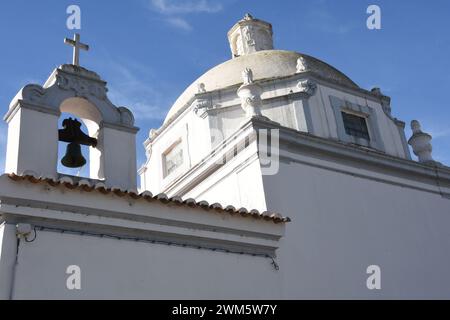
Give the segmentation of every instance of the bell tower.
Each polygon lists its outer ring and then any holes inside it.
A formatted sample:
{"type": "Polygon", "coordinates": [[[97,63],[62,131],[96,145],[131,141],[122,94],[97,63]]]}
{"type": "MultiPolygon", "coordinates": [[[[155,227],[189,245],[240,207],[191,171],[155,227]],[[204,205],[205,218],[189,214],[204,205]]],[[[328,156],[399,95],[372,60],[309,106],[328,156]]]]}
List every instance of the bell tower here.
{"type": "Polygon", "coordinates": [[[269,50],[273,49],[273,35],[272,26],[270,23],[254,18],[251,14],[247,13],[242,20],[238,21],[230,30],[228,33],[228,38],[233,58],[263,50],[269,50]]]}
{"type": "Polygon", "coordinates": [[[117,107],[108,99],[106,83],[96,73],[79,66],[79,48],[87,50],[88,46],[81,43],[77,34],[74,40],[65,40],[74,47],[74,55],[73,64],[62,65],[54,70],[43,86],[30,84],[21,89],[12,101],[4,118],[8,125],[7,153],[5,167],[5,172],[20,175],[28,174],[45,178],[57,178],[62,174],[57,172],[58,158],[58,141],[68,142],[69,146],[62,163],[69,167],[79,167],[86,163],[79,149],[80,145],[89,146],[89,174],[88,178],[103,181],[108,188],[136,189],[136,134],[139,129],[135,127],[133,114],[126,107],[117,107]],[[68,118],[63,121],[63,128],[58,128],[58,123],[61,113],[68,113],[80,119],[87,128],[87,134],[80,130],[81,122],[68,118]]]}

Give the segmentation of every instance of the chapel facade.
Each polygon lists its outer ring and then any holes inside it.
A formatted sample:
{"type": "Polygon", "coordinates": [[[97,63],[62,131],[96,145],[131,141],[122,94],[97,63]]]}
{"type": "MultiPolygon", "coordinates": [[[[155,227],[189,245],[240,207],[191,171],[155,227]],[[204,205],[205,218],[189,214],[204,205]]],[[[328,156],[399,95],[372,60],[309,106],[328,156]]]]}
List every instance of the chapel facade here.
{"type": "Polygon", "coordinates": [[[108,99],[106,83],[98,74],[79,66],[79,48],[88,49],[78,37],[65,41],[75,47],[73,63],[57,67],[43,85],[30,84],[20,90],[7,109],[4,119],[9,125],[5,172],[0,178],[0,299],[56,298],[61,299],[119,298],[156,299],[192,299],[411,298],[450,298],[450,256],[450,168],[432,159],[431,135],[423,131],[418,120],[411,123],[413,135],[407,139],[404,131],[405,123],[395,118],[391,100],[379,88],[363,89],[343,73],[326,63],[306,54],[275,49],[271,24],[247,14],[228,31],[231,59],[209,70],[190,85],[173,104],[160,128],[151,130],[144,144],[148,160],[137,170],[135,117],[128,107],[118,106],[108,99]],[[58,145],[61,141],[69,143],[66,164],[77,166],[85,162],[80,158],[79,145],[89,146],[89,175],[83,178],[58,172],[58,145]],[[381,274],[381,288],[368,287],[368,273],[375,265],[381,274]],[[86,133],[74,119],[59,125],[63,113],[69,113],[83,122],[86,133]],[[412,160],[409,145],[418,159],[412,160]]]}

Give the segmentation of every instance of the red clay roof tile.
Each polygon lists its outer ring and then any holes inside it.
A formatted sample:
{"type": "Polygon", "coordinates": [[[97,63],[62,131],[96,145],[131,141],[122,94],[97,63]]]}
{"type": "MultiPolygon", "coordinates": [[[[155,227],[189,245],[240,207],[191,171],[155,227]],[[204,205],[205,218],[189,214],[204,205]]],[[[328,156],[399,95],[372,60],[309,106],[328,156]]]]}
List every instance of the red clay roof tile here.
{"type": "Polygon", "coordinates": [[[225,207],[218,203],[210,204],[206,201],[200,201],[198,202],[191,198],[187,199],[183,201],[181,197],[176,196],[169,199],[166,194],[162,193],[155,196],[150,191],[145,191],[140,194],[135,190],[123,190],[116,188],[107,188],[103,182],[92,183],[90,180],[83,179],[78,182],[74,182],[70,177],[64,176],[56,180],[51,178],[41,177],[36,177],[33,175],[24,175],[20,176],[15,174],[8,174],[9,178],[15,181],[27,181],[33,183],[46,183],[53,187],[60,185],[72,190],[78,189],[88,192],[97,191],[103,194],[108,194],[113,193],[120,197],[128,196],[134,199],[144,199],[148,201],[157,200],[165,204],[170,203],[209,210],[211,209],[215,211],[224,212],[233,215],[238,213],[242,216],[247,217],[247,216],[255,218],[267,220],[276,223],[284,223],[292,221],[289,217],[284,217],[278,213],[266,212],[261,213],[257,210],[254,209],[249,211],[245,208],[236,209],[236,208],[230,205],[225,207]]]}

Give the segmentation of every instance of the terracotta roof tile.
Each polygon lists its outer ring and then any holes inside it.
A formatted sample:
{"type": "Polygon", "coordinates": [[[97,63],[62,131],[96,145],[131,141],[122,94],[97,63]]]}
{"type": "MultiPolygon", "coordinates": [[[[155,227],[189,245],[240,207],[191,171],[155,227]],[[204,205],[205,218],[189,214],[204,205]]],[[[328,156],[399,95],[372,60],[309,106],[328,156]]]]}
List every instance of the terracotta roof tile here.
{"type": "Polygon", "coordinates": [[[8,174],[9,178],[15,181],[28,181],[32,183],[46,183],[53,187],[60,185],[72,190],[76,189],[88,192],[96,191],[104,194],[108,194],[112,193],[120,197],[128,196],[134,199],[143,199],[149,201],[159,201],[166,204],[170,203],[208,210],[212,210],[220,212],[224,212],[232,215],[237,214],[246,217],[250,217],[267,220],[276,223],[285,223],[291,221],[289,217],[284,217],[278,213],[266,212],[261,213],[257,210],[248,210],[244,208],[237,209],[230,205],[224,208],[221,204],[217,203],[210,204],[206,201],[197,201],[191,198],[184,200],[180,197],[177,196],[170,198],[164,193],[153,195],[150,191],[145,191],[139,194],[136,190],[123,190],[119,188],[107,188],[105,184],[101,182],[92,182],[86,179],[75,182],[69,176],[64,176],[56,180],[52,178],[44,177],[38,177],[26,174],[21,176],[14,174],[8,174]]]}
{"type": "Polygon", "coordinates": [[[221,204],[217,203],[215,203],[210,206],[213,210],[214,209],[220,211],[224,210],[221,204]]]}

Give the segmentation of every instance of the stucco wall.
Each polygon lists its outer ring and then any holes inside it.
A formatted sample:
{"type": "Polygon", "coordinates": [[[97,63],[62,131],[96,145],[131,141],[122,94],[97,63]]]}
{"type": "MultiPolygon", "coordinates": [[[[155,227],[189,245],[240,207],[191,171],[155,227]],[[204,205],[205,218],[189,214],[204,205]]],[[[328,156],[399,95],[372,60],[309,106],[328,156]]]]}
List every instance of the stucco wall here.
{"type": "Polygon", "coordinates": [[[5,225],[3,224],[1,224],[0,227],[0,260],[1,258],[3,249],[2,242],[3,244],[4,229],[5,225]]]}
{"type": "Polygon", "coordinates": [[[255,142],[241,152],[224,166],[204,179],[191,190],[185,194],[181,194],[185,198],[191,198],[208,201],[210,203],[218,202],[224,205],[231,205],[237,208],[257,209],[261,212],[266,211],[266,207],[261,169],[259,160],[257,156],[257,146],[255,142]]]}
{"type": "Polygon", "coordinates": [[[181,117],[171,124],[169,129],[158,135],[154,142],[146,149],[148,154],[150,149],[151,154],[150,158],[145,165],[146,169],[141,175],[140,188],[143,190],[148,190],[154,193],[161,193],[174,181],[205,157],[211,152],[211,137],[207,122],[208,121],[197,116],[192,112],[181,117]],[[168,176],[164,176],[163,167],[163,154],[172,146],[178,142],[181,143],[183,150],[183,164],[168,176]]]}
{"type": "MultiPolygon", "coordinates": [[[[292,218],[292,222],[287,225],[286,234],[278,251],[283,280],[283,296],[290,298],[450,298],[450,293],[450,208],[450,200],[439,195],[373,179],[359,177],[354,174],[364,174],[364,170],[347,168],[353,173],[336,172],[338,165],[328,161],[328,170],[317,166],[326,164],[310,157],[311,164],[282,161],[278,175],[263,177],[268,209],[280,211],[292,218]],[[366,286],[366,268],[370,265],[378,265],[381,269],[381,290],[368,290],[366,286]]],[[[391,176],[378,172],[376,179],[394,180],[391,176]]],[[[396,179],[396,183],[405,182],[409,179],[396,179]]],[[[308,161],[308,156],[303,156],[302,161],[308,161]]],[[[340,165],[338,169],[343,170],[344,166],[340,165]]],[[[422,186],[416,182],[415,187],[422,186]]]]}
{"type": "Polygon", "coordinates": [[[211,299],[242,298],[273,298],[281,296],[280,273],[274,270],[270,259],[266,258],[196,249],[90,236],[38,230],[36,240],[30,243],[20,242],[13,297],[17,299],[49,298],[68,299],[92,298],[155,299],[211,299]],[[65,271],[69,265],[78,265],[81,269],[81,290],[67,290],[66,281],[69,276],[65,271]]]}
{"type": "MultiPolygon", "coordinates": [[[[272,176],[263,176],[264,195],[268,210],[280,212],[292,218],[276,252],[279,271],[274,270],[270,259],[234,254],[93,236],[38,230],[36,240],[30,242],[20,241],[13,298],[184,298],[189,299],[252,298],[446,298],[450,297],[449,257],[450,241],[450,200],[432,192],[438,190],[437,185],[418,176],[394,174],[377,170],[368,170],[363,166],[322,156],[320,160],[305,152],[290,154],[284,150],[279,172],[272,176]],[[66,268],[70,265],[81,266],[81,291],[66,289],[66,268]],[[381,290],[368,290],[366,285],[368,265],[378,265],[381,269],[381,290]]],[[[220,201],[233,186],[217,185],[215,199],[220,201]]],[[[242,169],[250,176],[254,168],[249,166],[242,169]]],[[[252,194],[250,188],[245,193],[249,198],[252,194]]],[[[441,187],[448,192],[444,183],[441,187]]]]}

